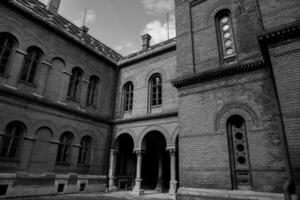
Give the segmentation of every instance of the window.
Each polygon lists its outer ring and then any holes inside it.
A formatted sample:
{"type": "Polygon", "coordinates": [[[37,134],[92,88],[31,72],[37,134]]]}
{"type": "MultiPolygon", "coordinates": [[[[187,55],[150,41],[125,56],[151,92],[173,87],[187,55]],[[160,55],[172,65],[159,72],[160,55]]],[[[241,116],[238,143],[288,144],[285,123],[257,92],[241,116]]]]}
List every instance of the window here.
{"type": "Polygon", "coordinates": [[[226,63],[228,61],[230,62],[234,58],[236,53],[235,50],[234,37],[231,14],[229,10],[221,10],[216,16],[216,27],[218,34],[217,33],[220,47],[220,51],[222,63],[226,63]]]}
{"type": "Polygon", "coordinates": [[[88,165],[90,161],[91,151],[91,143],[92,139],[90,137],[86,136],[81,140],[80,146],[81,144],[79,152],[78,164],[84,165],[88,165]]]}
{"type": "Polygon", "coordinates": [[[68,97],[74,100],[79,100],[80,98],[81,83],[83,75],[83,71],[78,67],[74,67],[76,68],[73,68],[70,82],[69,87],[68,93],[68,97]]]}
{"type": "Polygon", "coordinates": [[[57,163],[69,163],[71,154],[71,151],[73,139],[73,134],[69,132],[66,132],[61,136],[60,141],[57,157],[57,163]]]}
{"type": "Polygon", "coordinates": [[[7,68],[10,61],[11,57],[13,53],[13,51],[16,45],[16,43],[14,39],[8,35],[4,34],[0,35],[0,74],[5,74],[7,68]]]}
{"type": "Polygon", "coordinates": [[[27,54],[25,58],[23,63],[23,67],[20,80],[22,81],[34,84],[34,81],[35,75],[42,56],[42,52],[39,48],[35,47],[29,47],[27,50],[27,54]]]}
{"type": "Polygon", "coordinates": [[[152,76],[150,80],[150,99],[151,107],[156,106],[160,106],[162,103],[162,82],[160,74],[156,74],[152,76]]]}
{"type": "Polygon", "coordinates": [[[233,179],[233,189],[246,190],[251,189],[252,181],[251,177],[250,162],[248,151],[247,134],[245,120],[241,116],[236,115],[229,117],[227,124],[227,129],[229,144],[229,150],[231,166],[231,170],[233,179]]]}
{"type": "Polygon", "coordinates": [[[6,129],[5,130],[5,134],[2,136],[0,145],[0,157],[3,158],[14,158],[18,157],[18,153],[20,148],[21,143],[25,130],[24,126],[22,124],[13,122],[13,123],[7,125],[6,129]]]}
{"type": "Polygon", "coordinates": [[[97,103],[98,92],[99,88],[99,78],[96,76],[92,76],[89,81],[88,91],[87,98],[87,106],[92,106],[96,107],[97,103]]]}
{"type": "Polygon", "coordinates": [[[132,111],[133,105],[133,92],[134,88],[132,82],[129,82],[125,84],[123,90],[123,109],[125,112],[132,111]]]}

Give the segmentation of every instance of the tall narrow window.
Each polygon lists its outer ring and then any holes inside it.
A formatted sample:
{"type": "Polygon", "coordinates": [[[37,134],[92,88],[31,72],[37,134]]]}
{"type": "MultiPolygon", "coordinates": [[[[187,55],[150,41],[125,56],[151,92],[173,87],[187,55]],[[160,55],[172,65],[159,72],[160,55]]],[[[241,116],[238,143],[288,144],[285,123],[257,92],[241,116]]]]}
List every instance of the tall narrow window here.
{"type": "Polygon", "coordinates": [[[16,43],[14,39],[8,35],[4,34],[0,35],[0,74],[5,74],[12,55],[13,53],[13,51],[16,45],[16,43]]]}
{"type": "Polygon", "coordinates": [[[125,112],[132,111],[133,105],[133,94],[134,88],[132,82],[129,82],[125,84],[123,90],[123,108],[125,112]]]}
{"type": "Polygon", "coordinates": [[[57,155],[57,160],[56,158],[57,163],[63,164],[66,163],[66,164],[70,162],[71,151],[73,139],[73,134],[69,132],[66,132],[61,136],[60,141],[59,147],[57,155]]]}
{"type": "Polygon", "coordinates": [[[219,46],[221,58],[222,63],[225,64],[234,60],[236,55],[236,51],[234,41],[234,35],[232,21],[231,12],[228,10],[221,10],[216,16],[216,27],[218,34],[219,46]]]}
{"type": "Polygon", "coordinates": [[[92,76],[89,81],[88,91],[87,98],[87,106],[92,106],[96,107],[97,103],[97,100],[99,88],[99,78],[96,76],[92,76]]]}
{"type": "Polygon", "coordinates": [[[74,67],[76,68],[73,68],[70,82],[69,87],[68,93],[68,97],[74,100],[78,101],[80,98],[81,87],[81,83],[83,75],[83,71],[78,67],[74,67]]]}
{"type": "Polygon", "coordinates": [[[35,47],[29,47],[27,50],[27,54],[24,60],[23,65],[21,76],[21,78],[20,79],[25,82],[32,83],[34,83],[34,80],[38,65],[39,65],[42,56],[42,52],[39,48],[35,47]]]}
{"type": "Polygon", "coordinates": [[[91,150],[92,139],[88,136],[84,136],[86,137],[83,137],[80,143],[80,147],[78,160],[78,164],[84,165],[88,165],[90,164],[91,150]]]}
{"type": "Polygon", "coordinates": [[[228,135],[231,166],[233,189],[246,190],[250,190],[252,183],[250,167],[250,163],[248,151],[248,146],[246,128],[245,120],[241,116],[235,115],[228,119],[227,126],[228,135]]]}
{"type": "Polygon", "coordinates": [[[162,103],[162,80],[160,74],[156,74],[152,76],[150,80],[150,99],[151,107],[156,106],[160,106],[162,103]]]}
{"type": "Polygon", "coordinates": [[[2,136],[0,146],[0,157],[3,158],[14,158],[18,157],[18,154],[21,143],[25,130],[24,126],[22,124],[13,122],[13,123],[8,124],[5,130],[5,134],[2,136]]]}

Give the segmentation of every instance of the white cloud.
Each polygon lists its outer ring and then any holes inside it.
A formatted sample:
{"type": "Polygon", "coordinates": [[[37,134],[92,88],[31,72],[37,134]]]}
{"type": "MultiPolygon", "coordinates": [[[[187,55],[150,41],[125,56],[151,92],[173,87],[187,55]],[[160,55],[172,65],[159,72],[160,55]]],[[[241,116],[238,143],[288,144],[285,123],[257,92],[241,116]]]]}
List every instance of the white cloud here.
{"type": "MultiPolygon", "coordinates": [[[[151,35],[152,39],[151,40],[153,44],[155,44],[164,41],[168,39],[168,27],[167,22],[162,22],[158,20],[156,20],[147,24],[142,33],[143,34],[147,33],[151,35]]],[[[172,38],[176,36],[175,17],[176,16],[172,15],[170,16],[169,25],[169,38],[172,38]]]]}
{"type": "Polygon", "coordinates": [[[49,0],[38,0],[41,2],[45,4],[46,6],[48,2],[48,1],[49,0]]]}
{"type": "Polygon", "coordinates": [[[137,50],[133,44],[134,43],[128,42],[123,42],[120,44],[115,46],[114,49],[115,50],[119,53],[121,53],[121,54],[126,56],[129,55],[129,54],[134,52],[137,51],[137,50]]]}
{"type": "Polygon", "coordinates": [[[147,14],[154,15],[161,14],[165,14],[173,10],[174,8],[174,0],[142,0],[143,5],[145,10],[147,14]]]}
{"type": "MultiPolygon", "coordinates": [[[[93,10],[87,10],[85,22],[85,25],[90,25],[94,23],[95,23],[96,19],[96,15],[93,10]]],[[[80,14],[80,18],[74,21],[74,25],[75,24],[78,26],[82,26],[84,17],[84,12],[81,12],[80,14]]]]}

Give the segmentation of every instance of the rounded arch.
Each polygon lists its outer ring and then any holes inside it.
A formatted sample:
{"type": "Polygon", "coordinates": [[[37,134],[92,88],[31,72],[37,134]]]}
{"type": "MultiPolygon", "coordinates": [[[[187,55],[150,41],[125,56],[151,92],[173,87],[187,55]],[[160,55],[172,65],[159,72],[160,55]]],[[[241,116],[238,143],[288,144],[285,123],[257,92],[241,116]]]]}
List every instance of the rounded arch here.
{"type": "Polygon", "coordinates": [[[7,37],[11,39],[13,43],[15,49],[16,48],[19,46],[19,42],[17,38],[11,33],[7,32],[0,32],[0,37],[7,37]]]}
{"type": "Polygon", "coordinates": [[[20,114],[16,115],[16,113],[7,113],[7,117],[3,117],[2,126],[2,128],[0,129],[4,130],[7,124],[8,124],[14,121],[18,121],[23,124],[25,125],[26,129],[25,133],[26,135],[24,136],[34,136],[34,133],[32,129],[33,125],[32,121],[31,120],[28,116],[20,114]]]}
{"type": "Polygon", "coordinates": [[[67,132],[72,133],[74,142],[77,138],[76,136],[80,135],[78,133],[78,132],[74,127],[66,125],[67,126],[64,126],[60,128],[59,129],[57,133],[59,133],[54,137],[59,140],[62,135],[67,132]]]}
{"type": "Polygon", "coordinates": [[[52,134],[52,137],[55,135],[53,134],[58,132],[58,130],[54,122],[47,120],[40,120],[42,121],[35,122],[35,124],[33,128],[34,129],[32,129],[35,134],[37,133],[39,129],[43,128],[47,128],[51,130],[52,134]]]}
{"type": "Polygon", "coordinates": [[[229,10],[231,13],[233,18],[245,12],[245,6],[243,0],[222,0],[224,1],[219,1],[210,6],[209,8],[205,10],[204,17],[204,25],[205,27],[209,26],[214,25],[215,21],[215,17],[220,11],[225,10],[229,10]]]}
{"type": "MultiPolygon", "coordinates": [[[[8,129],[12,126],[16,125],[21,126],[23,130],[23,134],[24,134],[28,131],[27,128],[27,127],[23,122],[18,120],[13,120],[15,121],[12,121],[6,124],[5,128],[4,129],[6,133],[8,129]]],[[[21,135],[23,136],[25,135],[21,135]]]]}
{"type": "Polygon", "coordinates": [[[97,145],[97,141],[98,141],[95,133],[93,132],[95,131],[89,130],[82,130],[84,131],[80,131],[78,138],[78,141],[74,141],[79,143],[80,143],[80,142],[83,138],[87,136],[91,138],[93,142],[93,143],[97,145]]]}
{"type": "Polygon", "coordinates": [[[26,50],[27,53],[33,51],[35,51],[39,53],[40,54],[40,58],[45,55],[44,51],[39,47],[35,46],[29,46],[26,50]]]}
{"type": "Polygon", "coordinates": [[[51,60],[52,65],[54,62],[59,61],[64,65],[64,68],[66,66],[66,62],[64,61],[65,60],[60,57],[55,57],[51,59],[51,60]]]}
{"type": "Polygon", "coordinates": [[[129,133],[123,132],[125,133],[122,133],[115,138],[112,145],[112,149],[117,150],[118,150],[119,146],[119,142],[120,138],[125,137],[125,136],[129,138],[130,138],[131,141],[134,148],[134,138],[129,133]]]}
{"type": "Polygon", "coordinates": [[[148,86],[153,76],[157,75],[158,74],[159,74],[162,80],[162,82],[168,79],[168,74],[161,68],[156,68],[152,70],[146,75],[144,85],[147,86],[148,86]]]}
{"type": "Polygon", "coordinates": [[[227,104],[222,107],[216,115],[215,120],[215,131],[226,130],[226,127],[227,121],[230,117],[234,115],[238,115],[245,119],[247,126],[250,130],[254,128],[255,126],[259,126],[259,118],[257,114],[248,104],[239,102],[233,102],[227,104]]]}
{"type": "Polygon", "coordinates": [[[170,141],[168,141],[169,146],[167,147],[176,147],[176,140],[178,136],[179,138],[180,133],[182,130],[182,129],[179,125],[173,132],[171,136],[170,137],[170,141]]]}
{"type": "Polygon", "coordinates": [[[151,126],[146,128],[145,128],[139,136],[135,142],[135,149],[141,149],[142,147],[142,143],[144,138],[148,133],[153,132],[160,132],[165,138],[167,144],[166,145],[166,146],[170,146],[170,140],[171,140],[170,138],[171,136],[167,130],[160,126],[151,126]]]}
{"type": "Polygon", "coordinates": [[[114,148],[114,146],[115,146],[118,139],[121,135],[126,134],[128,134],[132,139],[135,147],[135,145],[136,141],[134,131],[130,129],[123,129],[119,131],[115,134],[115,135],[112,141],[112,148],[114,148]]]}

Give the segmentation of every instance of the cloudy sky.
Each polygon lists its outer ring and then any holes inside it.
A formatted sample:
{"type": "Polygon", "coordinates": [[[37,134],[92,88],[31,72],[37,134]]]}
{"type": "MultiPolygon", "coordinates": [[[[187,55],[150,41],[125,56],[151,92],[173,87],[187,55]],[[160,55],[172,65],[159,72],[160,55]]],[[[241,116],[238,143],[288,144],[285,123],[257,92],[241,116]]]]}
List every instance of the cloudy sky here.
{"type": "MultiPolygon", "coordinates": [[[[82,26],[84,9],[87,8],[86,26],[90,28],[89,33],[107,45],[123,55],[127,55],[130,53],[141,49],[141,35],[144,33],[149,33],[152,37],[152,44],[158,43],[167,39],[167,13],[169,13],[169,28],[170,38],[175,37],[174,0],[62,0],[59,12],[61,15],[73,22],[78,26],[82,26]]],[[[47,4],[48,0],[39,0],[46,4],[47,4]]]]}

